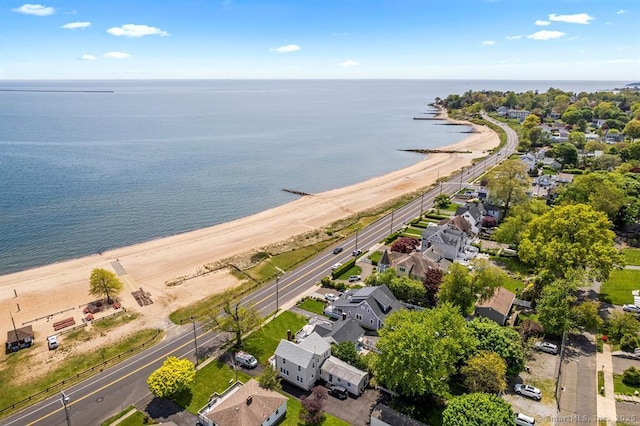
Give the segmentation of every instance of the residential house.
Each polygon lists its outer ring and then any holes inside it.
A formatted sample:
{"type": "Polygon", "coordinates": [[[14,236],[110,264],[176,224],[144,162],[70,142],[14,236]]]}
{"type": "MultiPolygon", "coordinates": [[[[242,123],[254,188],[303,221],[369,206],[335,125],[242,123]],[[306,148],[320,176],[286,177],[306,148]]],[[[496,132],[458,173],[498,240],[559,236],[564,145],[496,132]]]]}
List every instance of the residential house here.
{"type": "Polygon", "coordinates": [[[604,124],[605,124],[607,120],[605,119],[599,118],[597,119],[593,119],[592,121],[596,126],[598,128],[602,128],[604,124]]]}
{"type": "Polygon", "coordinates": [[[511,109],[507,111],[507,114],[508,118],[516,118],[519,120],[523,120],[528,116],[530,115],[530,112],[526,110],[519,110],[511,109]]]}
{"type": "Polygon", "coordinates": [[[380,273],[384,272],[384,271],[390,267],[391,267],[391,260],[388,251],[385,249],[381,258],[378,262],[377,265],[377,271],[380,273]]]}
{"type": "Polygon", "coordinates": [[[347,391],[355,396],[360,396],[368,384],[369,378],[368,373],[360,370],[341,360],[331,355],[323,364],[320,369],[320,377],[327,383],[344,387],[347,391]]]}
{"type": "Polygon", "coordinates": [[[339,344],[346,341],[354,343],[355,346],[364,335],[364,329],[352,318],[348,318],[345,313],[345,318],[341,318],[336,321],[317,317],[313,317],[308,324],[303,327],[301,331],[296,334],[297,341],[302,341],[312,333],[316,333],[323,338],[330,344],[339,344]]]}
{"type": "Polygon", "coordinates": [[[624,140],[624,136],[622,133],[618,132],[607,131],[606,135],[605,136],[605,142],[610,143],[615,143],[620,142],[624,140]]]}
{"type": "Polygon", "coordinates": [[[261,388],[256,380],[252,379],[246,383],[236,382],[221,394],[214,393],[206,406],[198,412],[199,424],[210,426],[270,426],[279,422],[286,414],[288,398],[277,392],[261,388]]]}
{"type": "Polygon", "coordinates": [[[558,183],[567,184],[572,182],[574,177],[574,175],[573,174],[565,173],[558,173],[555,177],[555,182],[558,183]]]}
{"type": "Polygon", "coordinates": [[[423,251],[422,250],[422,254],[434,262],[438,265],[439,269],[446,273],[448,269],[451,264],[451,262],[444,257],[444,251],[436,246],[433,246],[423,251]]]}
{"type": "Polygon", "coordinates": [[[317,333],[313,333],[298,344],[282,339],[276,349],[275,354],[275,367],[280,377],[293,384],[308,391],[315,383],[319,376],[320,366],[330,355],[330,344],[317,333]]]}
{"type": "Polygon", "coordinates": [[[333,315],[341,317],[346,313],[346,318],[351,318],[355,319],[357,323],[365,329],[378,330],[384,326],[384,322],[387,316],[393,312],[404,308],[404,305],[397,300],[386,285],[381,286],[367,287],[346,292],[343,296],[336,300],[331,306],[331,311],[333,315]]]}
{"type": "Polygon", "coordinates": [[[483,206],[485,210],[485,215],[488,216],[492,217],[498,221],[501,219],[502,209],[498,206],[494,204],[488,203],[484,203],[483,206]]]}
{"type": "Polygon", "coordinates": [[[506,116],[509,110],[509,108],[505,106],[500,106],[496,111],[497,114],[504,117],[505,116],[506,116]]]}
{"type": "Polygon", "coordinates": [[[460,219],[445,219],[438,225],[431,224],[422,231],[422,235],[421,242],[423,251],[433,246],[437,247],[442,250],[444,258],[452,261],[459,258],[463,258],[464,249],[470,243],[470,235],[467,233],[471,231],[471,225],[461,217],[457,217],[460,219]]]}
{"type": "Polygon", "coordinates": [[[461,217],[465,219],[471,226],[471,234],[477,235],[480,231],[482,227],[482,220],[485,215],[485,210],[481,202],[468,202],[463,206],[458,207],[455,213],[455,217],[461,217]]]}
{"type": "Polygon", "coordinates": [[[24,348],[27,348],[33,345],[34,337],[34,333],[31,324],[23,327],[15,329],[15,328],[7,332],[6,353],[16,352],[17,351],[24,348]]]}
{"type": "Polygon", "coordinates": [[[543,166],[547,166],[552,168],[556,170],[560,170],[562,167],[561,163],[559,163],[556,159],[549,157],[545,157],[545,158],[541,160],[543,166]]]}
{"type": "Polygon", "coordinates": [[[535,155],[529,152],[520,156],[520,159],[525,165],[528,169],[528,171],[532,171],[536,169],[537,169],[538,160],[535,155]]]}
{"type": "Polygon", "coordinates": [[[392,252],[392,266],[395,268],[397,276],[406,276],[414,280],[424,281],[427,273],[430,269],[440,269],[438,264],[433,260],[421,252],[403,253],[392,252]]]}
{"type": "Polygon", "coordinates": [[[510,311],[515,299],[515,294],[508,290],[502,287],[498,287],[495,291],[494,295],[489,299],[484,302],[476,304],[475,309],[476,315],[488,318],[496,322],[501,325],[505,325],[509,317],[510,311]]]}

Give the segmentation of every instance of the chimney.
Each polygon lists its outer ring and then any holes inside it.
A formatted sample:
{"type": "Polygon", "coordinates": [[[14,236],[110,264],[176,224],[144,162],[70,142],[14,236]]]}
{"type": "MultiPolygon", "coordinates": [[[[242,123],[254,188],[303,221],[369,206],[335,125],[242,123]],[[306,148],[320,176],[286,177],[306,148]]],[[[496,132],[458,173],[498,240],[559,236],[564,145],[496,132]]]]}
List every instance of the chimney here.
{"type": "Polygon", "coordinates": [[[252,397],[250,394],[246,399],[246,404],[249,405],[252,403],[252,397]]]}
{"type": "Polygon", "coordinates": [[[293,339],[292,333],[290,329],[288,329],[287,332],[287,339],[288,341],[292,341],[293,339]]]}

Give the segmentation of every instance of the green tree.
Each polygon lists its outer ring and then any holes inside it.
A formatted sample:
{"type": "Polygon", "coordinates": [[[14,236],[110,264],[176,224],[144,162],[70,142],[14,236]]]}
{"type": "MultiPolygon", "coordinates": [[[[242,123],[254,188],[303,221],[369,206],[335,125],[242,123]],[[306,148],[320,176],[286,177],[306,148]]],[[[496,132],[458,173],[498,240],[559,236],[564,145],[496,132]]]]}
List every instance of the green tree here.
{"type": "Polygon", "coordinates": [[[413,304],[421,304],[424,299],[426,294],[426,290],[422,282],[405,276],[392,278],[389,288],[393,295],[399,300],[413,304]]]}
{"type": "Polygon", "coordinates": [[[496,288],[502,286],[507,279],[506,274],[499,268],[492,265],[487,261],[483,259],[479,259],[473,263],[473,270],[471,273],[467,267],[458,263],[454,263],[449,267],[448,272],[444,277],[438,294],[438,298],[441,303],[450,303],[459,308],[464,315],[469,314],[478,300],[483,301],[488,299],[493,295],[496,288]]]}
{"type": "Polygon", "coordinates": [[[464,385],[471,393],[480,392],[495,394],[502,392],[506,389],[506,363],[497,353],[489,351],[482,351],[477,355],[469,359],[466,365],[461,368],[461,373],[464,379],[464,385]]]}
{"type": "Polygon", "coordinates": [[[635,349],[640,347],[640,336],[631,334],[625,334],[620,340],[620,350],[633,353],[635,349]]]}
{"type": "Polygon", "coordinates": [[[442,426],[493,426],[497,425],[506,426],[515,426],[515,417],[510,404],[501,398],[495,395],[480,393],[473,393],[452,398],[448,401],[447,408],[443,411],[442,426]]]}
{"type": "Polygon", "coordinates": [[[521,239],[521,235],[527,227],[527,226],[534,218],[543,214],[551,209],[544,200],[534,199],[529,199],[513,208],[509,217],[505,218],[493,235],[496,241],[517,246],[519,245],[521,239]]]}
{"type": "Polygon", "coordinates": [[[518,252],[520,259],[533,265],[540,272],[557,277],[565,277],[573,270],[587,271],[589,275],[601,281],[606,281],[612,269],[620,267],[623,263],[620,253],[614,246],[615,235],[610,229],[612,225],[604,213],[595,211],[592,207],[582,204],[575,204],[556,207],[531,221],[523,233],[518,252]]]}
{"type": "Polygon", "coordinates": [[[592,332],[599,331],[603,325],[603,321],[598,312],[600,304],[595,301],[584,301],[571,309],[571,322],[577,326],[592,332]]]}
{"type": "Polygon", "coordinates": [[[537,115],[533,114],[530,114],[523,120],[522,125],[525,129],[530,130],[540,124],[540,119],[537,115]]]}
{"type": "Polygon", "coordinates": [[[570,326],[570,317],[571,307],[575,299],[574,295],[577,285],[572,280],[558,279],[543,288],[536,307],[538,314],[538,318],[544,329],[546,334],[557,336],[561,336],[566,329],[570,326]]]}
{"type": "Polygon", "coordinates": [[[252,306],[240,306],[240,301],[235,300],[235,296],[231,291],[226,291],[222,296],[221,300],[222,310],[217,316],[213,316],[209,324],[212,329],[218,331],[233,333],[235,337],[235,346],[239,348],[242,344],[242,336],[248,332],[256,328],[261,325],[262,319],[257,309],[252,306]]]}
{"type": "Polygon", "coordinates": [[[530,181],[525,164],[517,158],[513,160],[507,160],[490,171],[487,178],[490,199],[496,204],[502,207],[503,211],[503,217],[506,217],[512,204],[516,204],[524,201],[528,198],[525,191],[529,188],[530,181]]]}
{"type": "Polygon", "coordinates": [[[372,274],[365,278],[364,282],[366,286],[374,286],[387,285],[388,288],[391,284],[391,281],[396,277],[396,273],[395,268],[387,268],[384,272],[380,273],[372,274]]]}
{"type": "Polygon", "coordinates": [[[312,390],[311,394],[305,397],[301,400],[302,408],[299,415],[301,420],[302,420],[306,426],[315,426],[320,425],[325,421],[324,406],[324,402],[327,398],[327,393],[326,389],[320,386],[315,386],[312,390]]]}
{"type": "Polygon", "coordinates": [[[586,143],[586,137],[584,133],[579,131],[571,131],[568,136],[568,141],[579,149],[583,149],[585,147],[586,143]]]}
{"type": "Polygon", "coordinates": [[[123,289],[123,284],[113,272],[101,268],[97,268],[92,271],[90,278],[89,294],[96,297],[101,297],[106,295],[108,304],[112,303],[112,297],[117,297],[123,289]]]}
{"type": "Polygon", "coordinates": [[[195,367],[193,363],[187,359],[179,359],[175,357],[168,357],[160,368],[151,373],[147,380],[148,387],[152,394],[158,397],[165,397],[173,395],[181,391],[189,388],[195,379],[195,367]]]}
{"type": "Polygon", "coordinates": [[[610,336],[617,340],[621,339],[625,335],[633,335],[640,332],[640,322],[637,321],[633,314],[629,313],[623,313],[615,311],[612,314],[607,323],[607,329],[610,336]]]}
{"type": "Polygon", "coordinates": [[[417,311],[401,310],[388,316],[384,328],[380,330],[380,336],[376,346],[380,352],[376,359],[375,366],[378,381],[384,386],[405,396],[421,396],[429,394],[445,396],[449,393],[448,378],[456,372],[456,365],[474,351],[477,343],[458,310],[451,305],[445,304],[430,310],[417,311]]]}
{"type": "Polygon", "coordinates": [[[578,163],[578,151],[575,145],[568,143],[560,143],[553,146],[552,151],[553,156],[561,163],[563,170],[567,165],[576,166],[578,163]]]}
{"type": "Polygon", "coordinates": [[[278,391],[282,389],[279,376],[273,365],[270,362],[265,365],[265,367],[261,375],[259,376],[258,381],[261,387],[265,389],[274,391],[278,391]]]}
{"type": "Polygon", "coordinates": [[[590,205],[593,209],[605,213],[612,221],[628,203],[628,198],[624,188],[624,181],[621,175],[617,173],[599,172],[594,172],[586,175],[576,177],[575,181],[566,188],[558,197],[556,201],[559,204],[577,204],[581,203],[590,205]]]}
{"type": "Polygon", "coordinates": [[[331,354],[341,360],[361,370],[367,370],[367,366],[366,363],[357,352],[353,343],[349,341],[345,341],[337,345],[333,345],[331,349],[331,354]]]}
{"type": "Polygon", "coordinates": [[[435,205],[437,209],[439,214],[440,210],[445,208],[449,206],[450,200],[449,196],[446,194],[440,194],[435,197],[434,201],[434,205],[435,205]]]}
{"type": "Polygon", "coordinates": [[[520,335],[517,331],[511,328],[503,327],[495,322],[485,318],[474,318],[472,321],[468,322],[468,326],[478,340],[478,344],[477,349],[481,351],[492,351],[499,355],[506,363],[507,370],[506,373],[511,376],[515,376],[524,370],[525,362],[525,354],[520,335]]]}

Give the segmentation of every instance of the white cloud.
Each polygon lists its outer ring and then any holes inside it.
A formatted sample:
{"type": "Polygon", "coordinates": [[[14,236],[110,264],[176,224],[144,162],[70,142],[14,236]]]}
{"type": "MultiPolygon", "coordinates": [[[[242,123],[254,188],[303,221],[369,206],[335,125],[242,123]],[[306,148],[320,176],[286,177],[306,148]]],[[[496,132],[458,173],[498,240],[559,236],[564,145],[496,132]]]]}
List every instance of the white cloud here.
{"type": "Polygon", "coordinates": [[[132,55],[123,52],[119,52],[115,51],[113,52],[108,52],[104,54],[103,55],[104,58],[111,59],[125,59],[130,57],[132,55]]]}
{"type": "Polygon", "coordinates": [[[131,24],[126,24],[119,27],[113,27],[108,29],[107,32],[108,33],[115,36],[120,36],[136,38],[151,35],[168,36],[169,33],[158,28],[145,25],[131,24]]]}
{"type": "Polygon", "coordinates": [[[97,58],[93,55],[88,54],[84,54],[80,56],[80,59],[90,61],[90,60],[94,60],[97,58]]]}
{"type": "Polygon", "coordinates": [[[527,36],[527,38],[535,40],[546,40],[559,38],[565,35],[565,33],[564,32],[556,31],[551,31],[543,30],[527,36]]]}
{"type": "Polygon", "coordinates": [[[353,67],[361,65],[357,62],[353,60],[346,60],[346,61],[336,64],[343,67],[353,67]]]}
{"type": "Polygon", "coordinates": [[[535,23],[535,25],[540,26],[547,26],[551,24],[551,22],[549,21],[540,20],[536,20],[535,23]]]}
{"type": "Polygon", "coordinates": [[[521,39],[522,37],[522,35],[516,35],[512,36],[507,36],[506,39],[509,40],[514,40],[521,39]]]}
{"type": "Polygon", "coordinates": [[[624,14],[628,13],[628,11],[623,9],[620,10],[615,13],[618,14],[624,14]]]}
{"type": "Polygon", "coordinates": [[[590,23],[590,21],[596,19],[585,13],[579,13],[581,14],[563,15],[550,14],[548,18],[551,21],[570,23],[581,24],[586,25],[590,23]]]}
{"type": "Polygon", "coordinates": [[[285,45],[275,48],[270,48],[269,50],[274,52],[283,53],[289,53],[301,50],[301,46],[294,44],[288,44],[290,45],[285,45]]]}
{"type": "Polygon", "coordinates": [[[485,46],[492,46],[496,44],[497,43],[493,40],[488,40],[486,41],[482,41],[482,43],[481,44],[485,46]]]}
{"type": "Polygon", "coordinates": [[[52,7],[46,7],[42,5],[38,4],[25,4],[17,8],[11,9],[15,12],[39,16],[46,16],[51,15],[55,13],[55,9],[52,7]]]}
{"type": "Polygon", "coordinates": [[[91,22],[71,22],[73,23],[68,23],[62,26],[61,28],[68,29],[83,29],[88,27],[91,26],[91,22]]]}

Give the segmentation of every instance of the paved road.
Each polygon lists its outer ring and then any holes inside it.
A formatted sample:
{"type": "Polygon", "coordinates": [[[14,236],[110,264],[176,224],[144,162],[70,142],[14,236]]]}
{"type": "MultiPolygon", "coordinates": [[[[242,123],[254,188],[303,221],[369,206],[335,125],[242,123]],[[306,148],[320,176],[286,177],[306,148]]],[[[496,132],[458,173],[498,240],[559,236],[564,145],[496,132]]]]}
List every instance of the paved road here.
{"type": "MultiPolygon", "coordinates": [[[[159,367],[167,356],[185,357],[194,360],[193,329],[191,324],[170,327],[164,342],[137,355],[117,366],[109,369],[79,384],[63,389],[69,398],[68,410],[73,425],[94,425],[134,404],[139,404],[149,398],[146,378],[159,367]]],[[[518,138],[514,131],[507,126],[497,122],[507,132],[507,145],[499,152],[452,176],[449,180],[361,230],[358,234],[358,247],[364,248],[372,246],[391,233],[401,228],[404,223],[418,216],[421,211],[431,207],[434,199],[439,193],[453,195],[467,183],[484,174],[486,170],[507,158],[517,148],[518,138]]],[[[273,312],[279,302],[297,299],[323,277],[328,275],[333,264],[349,260],[356,243],[356,237],[352,236],[338,243],[345,250],[338,255],[334,255],[331,247],[297,268],[281,276],[278,282],[269,283],[246,297],[242,302],[255,304],[263,316],[273,312]]],[[[0,425],[19,425],[28,424],[51,425],[63,425],[67,423],[65,412],[58,394],[0,421],[0,425]]],[[[202,325],[197,325],[198,347],[219,346],[220,338],[202,325]]]]}

